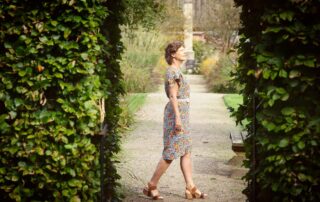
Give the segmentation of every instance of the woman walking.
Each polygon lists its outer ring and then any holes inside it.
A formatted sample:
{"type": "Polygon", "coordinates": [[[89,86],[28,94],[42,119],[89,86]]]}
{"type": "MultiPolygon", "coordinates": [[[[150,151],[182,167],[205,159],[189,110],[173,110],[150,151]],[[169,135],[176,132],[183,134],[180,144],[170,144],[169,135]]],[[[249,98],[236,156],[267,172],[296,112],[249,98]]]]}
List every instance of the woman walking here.
{"type": "Polygon", "coordinates": [[[180,166],[185,180],[186,186],[185,195],[187,199],[200,198],[205,198],[207,195],[201,192],[195,185],[192,178],[192,168],[191,155],[192,141],[190,135],[189,120],[190,92],[190,88],[189,84],[183,75],[180,69],[183,62],[186,59],[184,50],[183,43],[179,41],[175,41],[168,45],[165,51],[165,58],[169,66],[166,70],[165,87],[165,91],[169,101],[165,107],[164,113],[163,134],[163,141],[164,147],[162,156],[151,179],[143,190],[143,193],[155,200],[162,200],[163,198],[157,189],[158,182],[163,174],[168,168],[174,159],[180,158],[180,166]]]}

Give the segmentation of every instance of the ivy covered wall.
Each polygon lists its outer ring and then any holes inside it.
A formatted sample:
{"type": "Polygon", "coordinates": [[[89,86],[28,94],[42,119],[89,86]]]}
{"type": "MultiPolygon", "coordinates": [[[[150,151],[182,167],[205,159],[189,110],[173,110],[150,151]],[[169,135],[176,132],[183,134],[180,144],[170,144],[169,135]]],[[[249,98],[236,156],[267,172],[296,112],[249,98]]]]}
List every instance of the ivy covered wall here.
{"type": "Polygon", "coordinates": [[[244,164],[250,169],[245,178],[249,183],[245,192],[251,201],[276,201],[320,201],[320,195],[320,137],[320,49],[320,0],[290,0],[280,1],[272,0],[268,1],[256,0],[235,0],[236,4],[242,8],[241,18],[242,26],[240,32],[241,36],[239,48],[239,66],[235,75],[238,82],[244,86],[242,93],[244,97],[244,103],[235,114],[239,122],[247,118],[251,124],[247,128],[249,135],[245,142],[247,160],[244,164]],[[256,122],[254,125],[254,109],[254,105],[256,110],[256,122]]]}
{"type": "Polygon", "coordinates": [[[93,142],[94,137],[100,132],[100,117],[101,99],[105,99],[106,114],[103,118],[103,122],[109,125],[109,134],[106,141],[105,184],[107,198],[119,198],[115,195],[116,181],[119,177],[114,166],[113,156],[119,149],[119,139],[117,135],[117,122],[120,111],[118,103],[118,97],[123,91],[120,81],[122,76],[117,61],[120,57],[122,47],[120,41],[120,32],[118,26],[122,23],[123,1],[81,0],[38,1],[31,0],[2,1],[0,5],[0,159],[0,201],[95,201],[99,198],[100,186],[100,179],[99,146],[93,142]]]}

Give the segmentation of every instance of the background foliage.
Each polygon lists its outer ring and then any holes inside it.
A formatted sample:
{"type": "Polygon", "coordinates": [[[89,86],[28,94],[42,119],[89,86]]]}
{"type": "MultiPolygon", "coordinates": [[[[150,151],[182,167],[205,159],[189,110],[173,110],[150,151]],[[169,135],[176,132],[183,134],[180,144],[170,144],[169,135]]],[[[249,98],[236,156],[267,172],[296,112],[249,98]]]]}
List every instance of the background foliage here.
{"type": "MultiPolygon", "coordinates": [[[[194,29],[198,31],[204,31],[206,34],[206,38],[210,41],[215,44],[216,48],[222,49],[222,52],[228,52],[228,50],[234,46],[237,41],[237,36],[240,23],[239,17],[240,9],[236,7],[233,0],[211,0],[209,1],[201,1],[200,4],[204,4],[201,11],[200,16],[194,19],[194,29]]],[[[196,5],[199,1],[194,1],[194,8],[197,9],[196,5]]]]}
{"type": "Polygon", "coordinates": [[[194,7],[195,11],[194,20],[194,30],[204,34],[205,42],[194,40],[193,48],[195,53],[195,58],[197,62],[197,68],[195,72],[203,74],[207,82],[208,87],[211,92],[226,93],[237,93],[239,88],[232,80],[233,76],[230,74],[235,70],[237,58],[237,54],[234,52],[230,53],[234,48],[238,42],[238,30],[240,26],[240,22],[239,17],[240,13],[240,9],[235,7],[235,4],[233,0],[213,0],[211,1],[194,1],[194,7]]]}
{"type": "Polygon", "coordinates": [[[256,136],[253,136],[253,128],[248,126],[249,136],[245,143],[248,161],[244,164],[251,169],[245,177],[249,184],[245,192],[252,201],[253,187],[256,178],[256,193],[257,201],[320,201],[320,161],[316,157],[320,155],[320,118],[319,92],[320,74],[319,67],[320,59],[319,55],[320,33],[320,1],[316,0],[303,1],[299,0],[274,1],[261,1],[253,0],[249,1],[235,0],[238,6],[242,6],[241,19],[243,26],[240,30],[241,37],[239,49],[240,57],[236,76],[238,82],[244,85],[242,92],[245,101],[235,114],[239,122],[247,118],[252,126],[253,118],[253,105],[256,105],[256,136]],[[252,151],[254,145],[256,145],[256,162],[252,151]],[[255,100],[252,96],[255,88],[255,100]]]}
{"type": "Polygon", "coordinates": [[[148,30],[150,30],[154,29],[157,24],[158,23],[163,21],[161,20],[164,20],[165,5],[163,1],[157,0],[124,0],[126,7],[126,15],[124,15],[125,20],[126,24],[129,28],[131,30],[137,29],[140,25],[148,30]]]}
{"type": "Polygon", "coordinates": [[[200,73],[203,74],[206,80],[208,89],[213,92],[222,93],[238,93],[240,88],[238,84],[234,82],[233,81],[233,77],[232,72],[234,72],[237,64],[236,61],[237,58],[235,54],[228,54],[220,53],[216,50],[215,53],[209,56],[200,63],[200,73]]]}
{"type": "Polygon", "coordinates": [[[156,89],[157,85],[153,85],[160,79],[154,77],[162,77],[155,71],[159,61],[164,57],[164,48],[167,37],[156,29],[146,31],[142,26],[135,30],[127,30],[127,27],[122,27],[122,40],[124,45],[126,49],[122,55],[121,65],[121,69],[124,75],[124,85],[126,92],[133,93],[142,93],[149,92],[156,89]]]}
{"type": "Polygon", "coordinates": [[[125,48],[121,56],[120,65],[123,76],[122,84],[126,93],[121,97],[120,106],[122,108],[119,121],[119,127],[120,133],[124,136],[127,131],[133,125],[135,118],[135,113],[143,104],[146,97],[144,93],[154,91],[158,85],[162,75],[159,72],[167,64],[159,65],[163,56],[163,41],[167,38],[160,30],[160,24],[162,24],[167,8],[165,2],[154,0],[143,1],[139,0],[125,0],[126,9],[124,19],[125,24],[121,26],[121,32],[123,47],[125,48]],[[162,68],[157,68],[161,66],[162,68]]]}
{"type": "Polygon", "coordinates": [[[120,31],[118,25],[122,22],[123,2],[88,1],[67,1],[62,0],[53,2],[43,1],[3,1],[0,6],[0,73],[1,77],[0,92],[0,191],[1,201],[28,201],[32,200],[41,201],[95,201],[99,196],[99,155],[97,145],[93,144],[92,138],[100,131],[99,114],[99,99],[105,98],[106,116],[103,123],[108,123],[110,134],[107,138],[106,163],[106,184],[108,198],[118,199],[115,193],[116,181],[119,177],[116,173],[112,158],[113,154],[119,150],[119,139],[116,132],[118,116],[121,111],[118,104],[118,95],[124,92],[119,81],[121,74],[119,66],[116,60],[119,59],[122,48],[120,41],[120,31]]]}

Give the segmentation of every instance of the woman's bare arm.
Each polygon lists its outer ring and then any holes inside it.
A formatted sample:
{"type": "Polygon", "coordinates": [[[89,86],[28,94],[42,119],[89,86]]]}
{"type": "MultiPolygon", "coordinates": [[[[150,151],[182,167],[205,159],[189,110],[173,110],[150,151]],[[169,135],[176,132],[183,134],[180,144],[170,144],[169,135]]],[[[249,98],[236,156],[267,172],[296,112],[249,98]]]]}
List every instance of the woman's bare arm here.
{"type": "Polygon", "coordinates": [[[179,130],[181,130],[181,123],[180,114],[178,106],[178,100],[177,98],[179,86],[178,85],[175,81],[173,85],[169,89],[169,98],[173,108],[175,115],[175,120],[176,124],[175,128],[179,130]]]}

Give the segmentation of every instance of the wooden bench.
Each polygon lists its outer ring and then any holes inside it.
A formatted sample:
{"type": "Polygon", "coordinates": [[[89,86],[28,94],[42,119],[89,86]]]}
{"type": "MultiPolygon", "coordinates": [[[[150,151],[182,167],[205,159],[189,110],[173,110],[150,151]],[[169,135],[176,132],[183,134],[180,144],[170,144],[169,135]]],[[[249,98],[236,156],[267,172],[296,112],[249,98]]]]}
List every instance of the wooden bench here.
{"type": "Polygon", "coordinates": [[[230,137],[232,145],[232,150],[237,153],[238,152],[244,152],[244,147],[243,143],[247,136],[247,132],[245,131],[241,131],[243,132],[230,132],[230,137]]]}

